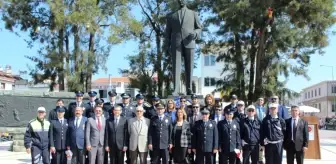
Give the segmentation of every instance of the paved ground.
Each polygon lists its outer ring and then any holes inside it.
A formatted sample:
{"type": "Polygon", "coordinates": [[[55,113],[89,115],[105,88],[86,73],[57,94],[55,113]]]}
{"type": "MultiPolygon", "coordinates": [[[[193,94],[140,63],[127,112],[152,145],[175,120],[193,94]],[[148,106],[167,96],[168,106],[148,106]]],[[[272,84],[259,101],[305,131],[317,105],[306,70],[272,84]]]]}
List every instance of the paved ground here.
{"type": "MultiPolygon", "coordinates": [[[[321,156],[323,158],[320,160],[305,160],[305,164],[336,164],[336,131],[325,130],[321,130],[320,133],[321,156]]],[[[0,160],[1,164],[26,164],[30,163],[30,156],[26,153],[25,152],[17,153],[6,151],[7,150],[10,143],[0,143],[0,160]]],[[[286,162],[285,155],[285,151],[284,153],[284,157],[283,164],[287,163],[286,162]]]]}

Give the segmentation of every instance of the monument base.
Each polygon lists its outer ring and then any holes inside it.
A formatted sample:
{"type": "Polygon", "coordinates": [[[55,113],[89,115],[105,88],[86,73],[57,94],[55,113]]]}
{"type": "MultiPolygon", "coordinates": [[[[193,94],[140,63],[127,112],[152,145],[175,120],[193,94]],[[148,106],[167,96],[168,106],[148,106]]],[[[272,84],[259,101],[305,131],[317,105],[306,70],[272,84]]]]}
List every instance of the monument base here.
{"type": "MultiPolygon", "coordinates": [[[[168,95],[167,98],[170,99],[174,99],[179,98],[182,96],[168,95]]],[[[203,95],[197,95],[198,100],[199,99],[203,99],[203,95]]],[[[186,95],[187,99],[191,99],[191,95],[186,95]]]]}

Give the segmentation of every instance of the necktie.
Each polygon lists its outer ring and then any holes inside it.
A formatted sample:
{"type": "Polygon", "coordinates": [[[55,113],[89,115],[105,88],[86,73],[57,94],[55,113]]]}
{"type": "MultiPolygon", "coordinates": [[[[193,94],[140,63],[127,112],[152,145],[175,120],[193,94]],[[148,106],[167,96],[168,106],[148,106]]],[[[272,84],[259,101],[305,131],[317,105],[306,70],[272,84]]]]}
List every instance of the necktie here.
{"type": "Polygon", "coordinates": [[[115,126],[119,125],[118,124],[118,118],[116,118],[115,122],[115,126]]]}
{"type": "Polygon", "coordinates": [[[76,126],[75,124],[76,128],[78,128],[78,122],[79,118],[77,116],[76,119],[76,126]]]}
{"type": "Polygon", "coordinates": [[[92,109],[94,107],[94,103],[91,103],[92,109]]]}
{"type": "Polygon", "coordinates": [[[63,120],[60,120],[61,125],[63,125],[63,120]]]}
{"type": "Polygon", "coordinates": [[[101,130],[102,126],[101,128],[101,123],[100,118],[96,118],[98,119],[98,130],[101,130]]]}
{"type": "Polygon", "coordinates": [[[137,123],[137,128],[140,129],[141,122],[140,118],[137,123]]]}
{"type": "Polygon", "coordinates": [[[162,116],[160,116],[160,121],[162,121],[162,116]]]}
{"type": "Polygon", "coordinates": [[[297,126],[296,123],[296,119],[293,119],[293,141],[295,141],[296,137],[296,130],[297,126]]]}
{"type": "Polygon", "coordinates": [[[216,115],[216,122],[220,121],[219,120],[219,115],[216,115]]]}
{"type": "Polygon", "coordinates": [[[193,122],[194,120],[194,122],[197,121],[197,115],[195,113],[194,118],[193,122]]]}

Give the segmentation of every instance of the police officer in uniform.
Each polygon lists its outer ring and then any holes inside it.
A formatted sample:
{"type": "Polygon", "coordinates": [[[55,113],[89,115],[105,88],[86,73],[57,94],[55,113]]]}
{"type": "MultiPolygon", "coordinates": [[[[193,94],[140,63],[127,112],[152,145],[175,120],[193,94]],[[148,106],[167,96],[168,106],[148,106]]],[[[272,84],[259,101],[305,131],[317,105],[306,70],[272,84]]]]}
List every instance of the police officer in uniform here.
{"type": "Polygon", "coordinates": [[[134,106],[131,105],[130,102],[131,95],[126,93],[122,93],[124,94],[121,94],[122,99],[122,103],[118,104],[118,105],[122,107],[122,111],[121,115],[122,117],[126,117],[128,119],[135,117],[135,110],[134,106]]]}
{"type": "Polygon", "coordinates": [[[44,107],[39,107],[37,110],[37,118],[36,118],[32,120],[28,123],[24,137],[24,145],[28,154],[31,153],[32,163],[33,164],[39,164],[40,162],[41,157],[42,159],[43,164],[48,164],[50,163],[49,142],[49,134],[50,122],[45,119],[46,113],[46,111],[44,107]]]}
{"type": "Polygon", "coordinates": [[[86,117],[88,118],[93,117],[91,118],[95,117],[94,108],[96,105],[96,100],[97,92],[93,91],[89,91],[91,92],[88,92],[89,98],[89,103],[88,101],[85,105],[85,110],[86,108],[85,113],[86,117]]]}
{"type": "Polygon", "coordinates": [[[226,112],[225,110],[225,119],[219,122],[217,126],[218,126],[219,140],[219,144],[220,158],[219,163],[221,164],[225,164],[229,163],[228,162],[227,163],[228,159],[230,164],[235,164],[238,156],[240,153],[241,147],[240,128],[239,123],[234,118],[233,120],[234,110],[228,108],[226,112]]]}
{"type": "Polygon", "coordinates": [[[86,114],[85,109],[86,111],[85,106],[86,106],[83,101],[83,98],[84,92],[80,91],[77,91],[75,92],[76,96],[76,100],[75,102],[71,102],[68,107],[68,111],[66,111],[65,117],[66,119],[73,118],[75,115],[75,111],[76,107],[82,107],[83,109],[83,116],[87,115],[86,114]]]}
{"type": "Polygon", "coordinates": [[[202,115],[202,120],[198,120],[195,124],[192,130],[192,150],[196,155],[196,164],[213,164],[213,154],[217,153],[218,149],[218,132],[216,124],[216,122],[212,120],[209,120],[210,115],[210,111],[206,109],[205,109],[201,111],[202,115]]]}
{"type": "Polygon", "coordinates": [[[243,126],[241,126],[242,131],[241,129],[242,134],[241,136],[242,140],[243,152],[243,164],[250,164],[250,159],[251,157],[252,164],[258,164],[259,157],[259,153],[260,147],[259,149],[260,142],[261,126],[261,122],[256,115],[256,110],[254,105],[251,105],[247,107],[248,116],[244,121],[243,126]]]}
{"type": "Polygon", "coordinates": [[[136,95],[136,99],[137,103],[135,106],[135,107],[142,106],[143,108],[146,112],[150,110],[151,108],[151,104],[147,103],[149,102],[144,101],[144,95],[140,93],[136,95]]]}
{"type": "Polygon", "coordinates": [[[58,119],[56,120],[51,120],[50,122],[51,124],[49,132],[50,132],[50,151],[52,154],[52,163],[55,164],[62,164],[66,163],[66,159],[65,155],[67,135],[68,125],[67,119],[64,118],[65,110],[65,108],[63,107],[57,107],[57,111],[58,119]]]}
{"type": "Polygon", "coordinates": [[[103,111],[106,111],[108,113],[109,117],[112,117],[113,115],[113,110],[116,105],[116,100],[115,102],[117,94],[117,93],[113,91],[109,91],[108,93],[109,97],[109,102],[104,103],[103,107],[103,111]]]}
{"type": "Polygon", "coordinates": [[[171,150],[172,146],[172,141],[171,137],[172,131],[172,122],[170,117],[165,115],[164,114],[165,108],[163,104],[159,103],[160,104],[156,104],[157,116],[155,116],[151,119],[150,124],[148,131],[148,149],[153,151],[152,158],[154,159],[152,160],[153,164],[161,164],[160,159],[162,160],[162,164],[168,164],[168,160],[169,156],[168,153],[168,149],[171,150]]]}
{"type": "Polygon", "coordinates": [[[261,146],[264,146],[265,150],[265,156],[266,164],[281,164],[282,160],[283,143],[284,137],[286,130],[286,125],[285,120],[279,117],[278,114],[278,104],[272,103],[270,104],[269,105],[269,115],[268,115],[263,119],[262,124],[261,146]]]}
{"type": "Polygon", "coordinates": [[[152,95],[152,105],[150,109],[149,107],[148,111],[147,109],[144,116],[149,119],[150,119],[155,116],[157,115],[155,105],[156,107],[156,104],[160,103],[160,97],[158,95],[154,95],[153,97],[152,95]]]}

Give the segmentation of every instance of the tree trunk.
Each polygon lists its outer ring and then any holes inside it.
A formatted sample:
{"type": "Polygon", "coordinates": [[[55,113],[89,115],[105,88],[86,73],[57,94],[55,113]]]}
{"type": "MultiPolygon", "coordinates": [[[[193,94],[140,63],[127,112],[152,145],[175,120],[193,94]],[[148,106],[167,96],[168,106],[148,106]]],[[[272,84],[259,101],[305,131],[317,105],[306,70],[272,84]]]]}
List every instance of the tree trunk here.
{"type": "Polygon", "coordinates": [[[65,72],[64,69],[64,56],[65,58],[64,51],[64,29],[62,28],[57,32],[59,33],[58,37],[58,41],[59,57],[59,61],[61,64],[59,65],[58,72],[58,77],[59,91],[64,91],[65,86],[64,83],[65,72]]]}
{"type": "Polygon", "coordinates": [[[78,26],[76,25],[73,26],[74,43],[74,66],[75,70],[74,68],[75,73],[77,73],[80,71],[79,68],[80,61],[79,63],[80,51],[80,40],[78,26]]]}
{"type": "Polygon", "coordinates": [[[237,63],[235,63],[237,70],[237,79],[239,84],[238,85],[238,95],[239,99],[244,100],[246,99],[245,92],[245,87],[244,70],[244,66],[242,53],[241,48],[240,35],[237,33],[235,33],[235,62],[237,63]]]}
{"type": "Polygon", "coordinates": [[[86,86],[86,90],[89,91],[93,88],[91,88],[92,81],[93,69],[95,65],[95,54],[94,49],[95,39],[95,35],[92,31],[92,33],[90,33],[89,46],[88,64],[87,71],[86,86]]]}
{"type": "Polygon", "coordinates": [[[266,29],[267,28],[263,27],[261,32],[261,36],[259,42],[258,48],[258,52],[256,58],[256,73],[255,84],[255,88],[254,97],[261,97],[262,95],[262,83],[264,68],[264,61],[263,63],[264,57],[264,49],[266,34],[266,29]]]}
{"type": "MultiPolygon", "coordinates": [[[[66,63],[66,76],[65,78],[68,85],[71,70],[70,69],[70,53],[69,42],[69,38],[68,33],[65,38],[65,45],[66,51],[65,55],[66,63]]],[[[69,87],[67,85],[68,91],[70,91],[69,87]]]]}
{"type": "Polygon", "coordinates": [[[254,88],[255,69],[256,51],[256,47],[254,43],[256,31],[254,29],[252,30],[251,41],[250,60],[250,67],[249,74],[250,72],[249,81],[249,87],[248,100],[248,104],[252,104],[252,102],[257,98],[255,97],[254,96],[254,92],[253,94],[254,88]]]}
{"type": "Polygon", "coordinates": [[[156,69],[158,77],[158,94],[161,98],[162,96],[163,79],[163,77],[162,62],[161,44],[161,37],[159,32],[156,32],[156,40],[157,56],[158,54],[157,58],[156,69]]]}

